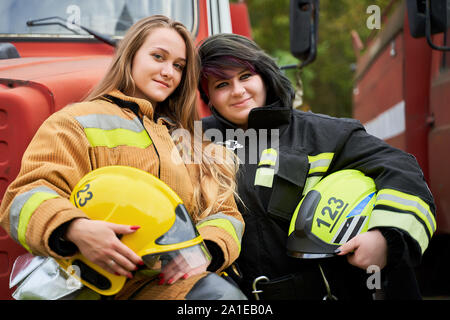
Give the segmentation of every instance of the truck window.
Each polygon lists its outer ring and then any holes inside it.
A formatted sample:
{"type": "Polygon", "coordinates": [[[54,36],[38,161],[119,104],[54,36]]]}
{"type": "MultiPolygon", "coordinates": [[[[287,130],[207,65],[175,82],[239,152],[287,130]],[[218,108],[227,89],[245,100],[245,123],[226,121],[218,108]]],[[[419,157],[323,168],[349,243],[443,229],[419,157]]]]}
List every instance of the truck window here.
{"type": "Polygon", "coordinates": [[[183,23],[188,29],[194,32],[195,18],[197,9],[193,1],[183,0],[67,0],[1,0],[0,5],[0,37],[50,37],[54,38],[81,37],[88,37],[87,33],[72,25],[71,22],[78,24],[109,36],[121,37],[130,26],[139,19],[155,14],[163,14],[183,23]],[[69,29],[56,25],[37,26],[31,27],[27,26],[26,21],[51,17],[57,16],[67,21],[66,25],[69,29]]]}

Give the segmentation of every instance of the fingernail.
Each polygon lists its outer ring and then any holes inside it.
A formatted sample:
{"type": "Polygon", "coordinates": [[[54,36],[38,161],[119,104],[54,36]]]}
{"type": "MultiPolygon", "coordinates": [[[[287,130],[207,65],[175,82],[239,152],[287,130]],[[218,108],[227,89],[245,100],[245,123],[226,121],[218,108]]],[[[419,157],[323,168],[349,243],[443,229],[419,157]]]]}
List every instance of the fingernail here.
{"type": "Polygon", "coordinates": [[[172,278],[167,281],[168,284],[172,284],[174,281],[174,279],[172,278]]]}
{"type": "Polygon", "coordinates": [[[117,272],[115,272],[113,273],[117,276],[119,276],[121,275],[117,272]]]}
{"type": "Polygon", "coordinates": [[[188,277],[188,274],[184,274],[182,278],[185,279],[189,278],[188,277]]]}
{"type": "Polygon", "coordinates": [[[130,229],[134,231],[138,230],[140,227],[141,226],[131,226],[130,229]]]}
{"type": "Polygon", "coordinates": [[[138,263],[141,267],[142,265],[143,267],[144,263],[143,261],[139,261],[138,263]]]}
{"type": "Polygon", "coordinates": [[[164,275],[165,274],[162,273],[158,274],[158,277],[161,279],[165,278],[164,277],[164,275]]]}
{"type": "Polygon", "coordinates": [[[158,283],[158,285],[163,285],[164,284],[164,280],[165,279],[161,278],[158,283]]]}
{"type": "Polygon", "coordinates": [[[127,277],[130,279],[134,278],[133,277],[133,275],[131,274],[127,274],[127,277]]]}
{"type": "Polygon", "coordinates": [[[338,254],[342,252],[341,251],[339,248],[335,250],[334,253],[338,254]]]}

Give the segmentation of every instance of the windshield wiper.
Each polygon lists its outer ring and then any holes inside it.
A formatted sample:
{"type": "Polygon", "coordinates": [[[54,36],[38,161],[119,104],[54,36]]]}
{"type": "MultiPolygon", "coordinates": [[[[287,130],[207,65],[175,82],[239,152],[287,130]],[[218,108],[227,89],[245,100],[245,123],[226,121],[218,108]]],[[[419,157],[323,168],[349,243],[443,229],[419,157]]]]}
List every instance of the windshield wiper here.
{"type": "Polygon", "coordinates": [[[57,25],[69,30],[76,34],[80,34],[75,30],[69,27],[68,24],[75,26],[83,30],[98,40],[108,44],[112,46],[116,46],[117,41],[106,35],[101,34],[88,28],[66,20],[62,18],[57,16],[52,16],[54,17],[49,17],[40,19],[30,20],[26,22],[27,26],[33,27],[34,26],[57,25]],[[43,21],[47,21],[50,20],[59,20],[63,22],[56,21],[42,22],[43,21]]]}

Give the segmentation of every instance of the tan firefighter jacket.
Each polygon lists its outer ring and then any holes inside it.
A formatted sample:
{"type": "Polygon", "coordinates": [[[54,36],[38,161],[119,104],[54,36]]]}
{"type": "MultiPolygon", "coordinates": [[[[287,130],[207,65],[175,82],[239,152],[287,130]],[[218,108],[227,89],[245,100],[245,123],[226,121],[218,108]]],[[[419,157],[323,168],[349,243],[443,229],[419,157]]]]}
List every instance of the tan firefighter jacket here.
{"type": "MultiPolygon", "coordinates": [[[[43,124],[37,132],[23,156],[22,166],[18,176],[8,187],[0,207],[0,219],[1,225],[11,237],[33,254],[62,258],[49,244],[49,239],[55,229],[76,217],[85,217],[84,213],[73,206],[69,200],[69,196],[76,183],[87,173],[97,168],[112,165],[127,165],[144,170],[158,177],[172,188],[180,197],[188,210],[192,207],[193,184],[199,184],[198,167],[194,164],[185,164],[181,159],[172,159],[180,154],[172,151],[176,147],[169,133],[166,120],[161,118],[154,122],[154,111],[151,102],[126,96],[117,90],[108,94],[124,103],[120,106],[107,99],[79,103],[68,106],[50,116],[43,124]],[[135,107],[135,112],[128,108],[130,105],[135,107]]],[[[234,198],[230,197],[225,203],[216,205],[211,215],[203,221],[196,221],[198,229],[204,239],[212,241],[221,249],[223,256],[223,264],[219,266],[219,271],[230,265],[238,257],[244,225],[242,218],[236,207],[234,198]]]]}

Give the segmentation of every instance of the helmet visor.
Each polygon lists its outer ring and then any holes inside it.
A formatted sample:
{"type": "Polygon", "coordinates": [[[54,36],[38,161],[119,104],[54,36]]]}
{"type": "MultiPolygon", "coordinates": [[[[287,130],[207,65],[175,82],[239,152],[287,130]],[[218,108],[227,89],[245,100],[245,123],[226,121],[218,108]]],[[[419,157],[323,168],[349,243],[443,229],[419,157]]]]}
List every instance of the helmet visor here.
{"type": "Polygon", "coordinates": [[[203,241],[202,242],[193,246],[166,252],[146,255],[142,257],[145,264],[149,269],[155,272],[164,272],[169,269],[184,273],[188,273],[188,272],[204,266],[208,266],[211,260],[211,257],[203,241]]]}

